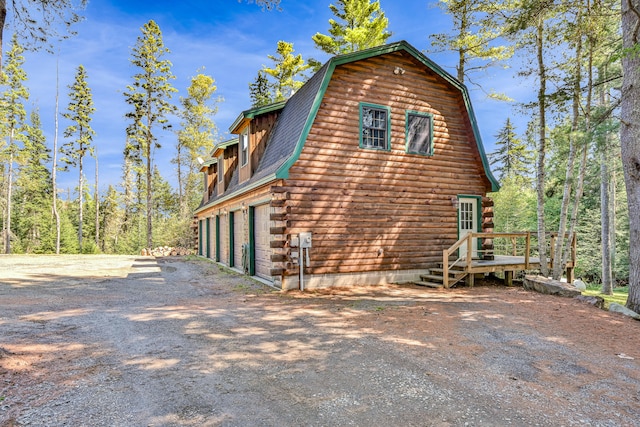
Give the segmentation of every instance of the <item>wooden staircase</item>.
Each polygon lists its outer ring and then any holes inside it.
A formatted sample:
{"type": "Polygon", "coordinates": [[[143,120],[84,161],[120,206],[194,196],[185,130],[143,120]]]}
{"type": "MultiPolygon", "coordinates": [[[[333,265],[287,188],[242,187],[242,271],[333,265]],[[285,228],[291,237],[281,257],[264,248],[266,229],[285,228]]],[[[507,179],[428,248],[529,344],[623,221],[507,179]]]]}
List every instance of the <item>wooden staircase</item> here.
{"type": "MultiPolygon", "coordinates": [[[[444,284],[443,276],[444,270],[441,263],[438,267],[430,268],[427,273],[420,275],[420,280],[413,283],[417,285],[433,288],[442,288],[444,284]]],[[[449,288],[467,276],[463,266],[455,266],[450,268],[448,272],[449,280],[449,288]]]]}

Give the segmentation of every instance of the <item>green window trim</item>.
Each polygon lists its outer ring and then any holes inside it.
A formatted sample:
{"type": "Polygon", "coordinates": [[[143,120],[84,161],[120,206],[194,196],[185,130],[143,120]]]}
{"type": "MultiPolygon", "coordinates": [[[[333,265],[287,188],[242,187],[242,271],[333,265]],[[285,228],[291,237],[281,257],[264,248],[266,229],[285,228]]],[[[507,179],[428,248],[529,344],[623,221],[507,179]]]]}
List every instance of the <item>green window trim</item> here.
{"type": "Polygon", "coordinates": [[[206,221],[206,237],[207,235],[206,244],[206,256],[207,258],[211,258],[211,252],[210,231],[210,226],[211,218],[207,216],[206,221]]]}
{"type": "Polygon", "coordinates": [[[368,149],[384,151],[391,151],[391,107],[380,105],[361,102],[359,105],[359,147],[363,149],[368,149]],[[375,134],[370,138],[379,139],[383,139],[385,146],[383,147],[373,145],[365,143],[365,131],[373,131],[375,134]],[[385,134],[383,138],[378,137],[378,133],[383,130],[384,130],[385,134]],[[384,113],[386,117],[380,119],[376,113],[384,113]],[[386,127],[383,129],[375,124],[383,123],[386,127]]]}
{"type": "MultiPolygon", "coordinates": [[[[405,111],[405,129],[406,153],[427,156],[433,156],[434,152],[433,119],[433,114],[426,112],[422,112],[410,110],[405,111]],[[424,127],[424,122],[412,124],[411,118],[428,119],[428,140],[424,142],[420,142],[417,144],[412,140],[412,136],[416,136],[415,130],[418,125],[424,127]]],[[[424,129],[418,129],[424,132],[424,129]]]]}
{"type": "Polygon", "coordinates": [[[220,237],[220,216],[216,214],[215,219],[215,228],[216,236],[215,245],[216,249],[215,256],[215,260],[216,262],[220,262],[220,248],[221,244],[220,237]]]}
{"type": "Polygon", "coordinates": [[[228,263],[229,267],[234,267],[234,263],[235,259],[234,252],[235,248],[234,235],[235,230],[234,216],[233,212],[229,212],[228,216],[229,226],[229,254],[228,259],[229,257],[228,263]]]}

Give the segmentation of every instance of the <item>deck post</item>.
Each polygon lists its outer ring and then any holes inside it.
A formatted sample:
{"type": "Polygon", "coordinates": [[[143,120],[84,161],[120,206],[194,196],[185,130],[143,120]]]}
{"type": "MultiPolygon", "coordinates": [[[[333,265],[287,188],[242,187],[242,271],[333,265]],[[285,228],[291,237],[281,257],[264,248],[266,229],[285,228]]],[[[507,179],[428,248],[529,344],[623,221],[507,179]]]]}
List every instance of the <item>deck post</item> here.
{"type": "Polygon", "coordinates": [[[511,287],[509,286],[513,286],[513,278],[514,272],[512,271],[508,271],[508,270],[503,273],[505,274],[504,281],[505,285],[511,287]]]}
{"type": "Polygon", "coordinates": [[[524,256],[525,256],[525,269],[529,271],[529,264],[530,248],[531,232],[527,232],[526,235],[526,244],[524,256]]]}
{"type": "Polygon", "coordinates": [[[445,289],[449,288],[449,270],[448,259],[449,255],[447,249],[443,249],[443,263],[442,267],[443,271],[443,285],[445,289]]]}

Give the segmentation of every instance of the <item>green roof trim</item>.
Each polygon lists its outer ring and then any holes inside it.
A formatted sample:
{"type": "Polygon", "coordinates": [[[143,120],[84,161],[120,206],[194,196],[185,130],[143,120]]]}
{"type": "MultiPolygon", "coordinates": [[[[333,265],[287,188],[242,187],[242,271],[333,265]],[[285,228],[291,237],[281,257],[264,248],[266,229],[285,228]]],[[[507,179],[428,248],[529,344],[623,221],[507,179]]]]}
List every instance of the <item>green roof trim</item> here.
{"type": "Polygon", "coordinates": [[[266,105],[249,109],[242,112],[235,120],[229,128],[229,132],[233,132],[240,123],[245,119],[251,119],[259,115],[278,110],[283,109],[287,101],[286,100],[266,105]]]}
{"type": "MultiPolygon", "coordinates": [[[[474,113],[466,86],[404,40],[394,43],[334,57],[330,59],[319,91],[315,94],[315,99],[293,153],[278,169],[275,174],[276,178],[285,179],[289,178],[289,169],[298,160],[305,142],[308,136],[334,71],[337,66],[352,62],[404,50],[418,60],[461,92],[469,117],[471,125],[486,176],[490,183],[493,191],[499,191],[500,185],[491,172],[474,113]]],[[[241,114],[232,127],[237,126],[242,118],[252,110],[248,111],[241,114]]]]}
{"type": "Polygon", "coordinates": [[[215,145],[213,151],[214,151],[220,148],[226,148],[233,145],[238,144],[239,140],[237,137],[228,140],[222,141],[215,145]]]}

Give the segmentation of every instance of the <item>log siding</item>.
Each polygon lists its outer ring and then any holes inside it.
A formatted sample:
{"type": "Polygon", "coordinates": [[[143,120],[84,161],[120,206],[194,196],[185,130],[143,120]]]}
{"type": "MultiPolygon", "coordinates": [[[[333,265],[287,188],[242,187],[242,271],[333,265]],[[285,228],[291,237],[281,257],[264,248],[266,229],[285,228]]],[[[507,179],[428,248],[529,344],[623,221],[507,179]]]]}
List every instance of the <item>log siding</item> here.
{"type": "Polygon", "coordinates": [[[285,190],[290,194],[287,205],[290,209],[288,233],[294,235],[303,231],[311,231],[315,234],[308,274],[346,273],[360,271],[405,270],[431,267],[441,259],[442,249],[457,241],[457,209],[451,201],[452,194],[473,194],[484,196],[490,188],[480,161],[476,142],[466,112],[462,96],[437,75],[429,71],[409,55],[398,52],[386,57],[376,57],[336,67],[298,161],[290,168],[285,190]],[[373,105],[387,108],[390,113],[390,143],[389,152],[360,148],[360,105],[373,105]],[[406,152],[406,125],[407,111],[432,116],[433,125],[433,151],[431,156],[406,152]],[[404,75],[393,75],[396,65],[406,70],[404,75]]]}

